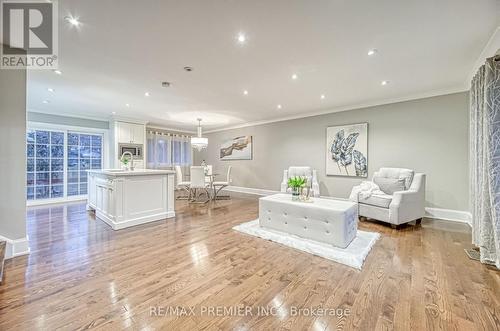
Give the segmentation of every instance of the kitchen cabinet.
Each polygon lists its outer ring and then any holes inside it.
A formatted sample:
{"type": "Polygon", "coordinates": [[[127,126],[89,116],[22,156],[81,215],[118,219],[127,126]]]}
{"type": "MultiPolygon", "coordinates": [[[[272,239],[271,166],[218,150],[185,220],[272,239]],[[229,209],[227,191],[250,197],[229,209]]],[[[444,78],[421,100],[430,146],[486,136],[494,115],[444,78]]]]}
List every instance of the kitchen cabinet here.
{"type": "Polygon", "coordinates": [[[145,126],[141,124],[130,123],[126,122],[117,122],[116,125],[118,143],[144,144],[145,126]]]}

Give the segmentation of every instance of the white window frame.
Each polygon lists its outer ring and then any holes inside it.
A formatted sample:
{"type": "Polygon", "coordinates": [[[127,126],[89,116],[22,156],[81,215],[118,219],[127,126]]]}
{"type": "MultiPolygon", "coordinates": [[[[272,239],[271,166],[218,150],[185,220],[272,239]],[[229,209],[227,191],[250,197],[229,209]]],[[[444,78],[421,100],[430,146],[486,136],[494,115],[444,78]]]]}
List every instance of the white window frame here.
{"type": "MultiPolygon", "coordinates": [[[[101,134],[103,138],[102,157],[103,168],[109,168],[109,164],[110,160],[109,155],[110,154],[109,129],[90,128],[86,127],[55,124],[28,121],[27,126],[27,130],[41,130],[62,132],[65,134],[64,145],[64,197],[60,198],[33,200],[26,200],[26,206],[35,206],[49,204],[54,204],[75,201],[87,200],[87,195],[67,196],[67,184],[68,176],[67,161],[68,161],[67,154],[67,146],[68,148],[67,140],[68,132],[72,132],[82,134],[101,134]]],[[[24,187],[27,187],[26,182],[24,187]]],[[[25,146],[26,144],[26,137],[25,139],[25,146]]]]}

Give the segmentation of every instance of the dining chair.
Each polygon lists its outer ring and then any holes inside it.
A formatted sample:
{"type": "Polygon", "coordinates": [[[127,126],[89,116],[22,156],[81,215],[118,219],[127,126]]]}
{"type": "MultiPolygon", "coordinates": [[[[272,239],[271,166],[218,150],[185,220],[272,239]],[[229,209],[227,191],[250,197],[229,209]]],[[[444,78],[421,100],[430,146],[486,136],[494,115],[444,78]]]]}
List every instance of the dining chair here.
{"type": "Polygon", "coordinates": [[[189,200],[190,198],[190,182],[188,181],[184,181],[182,170],[182,169],[178,164],[176,167],[175,165],[176,179],[176,188],[179,190],[185,190],[188,195],[183,196],[179,196],[175,199],[182,200],[189,200]]]}
{"type": "Polygon", "coordinates": [[[221,199],[230,199],[230,195],[220,196],[218,195],[220,191],[231,184],[231,174],[232,166],[229,166],[227,170],[226,179],[226,181],[213,181],[212,185],[214,192],[213,198],[214,200],[221,199]]]}
{"type": "Polygon", "coordinates": [[[210,199],[210,195],[207,184],[205,180],[205,174],[203,166],[192,166],[190,169],[190,194],[191,198],[190,202],[197,203],[207,203],[210,199]],[[202,201],[197,200],[199,196],[199,189],[205,192],[207,196],[207,199],[202,201]]]}

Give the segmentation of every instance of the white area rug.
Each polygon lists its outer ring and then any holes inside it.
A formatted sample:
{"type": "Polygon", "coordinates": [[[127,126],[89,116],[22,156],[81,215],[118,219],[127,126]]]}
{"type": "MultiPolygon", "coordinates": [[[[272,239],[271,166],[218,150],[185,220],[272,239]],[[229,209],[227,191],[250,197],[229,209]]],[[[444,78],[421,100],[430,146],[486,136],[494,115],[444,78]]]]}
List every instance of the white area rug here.
{"type": "Polygon", "coordinates": [[[280,232],[274,230],[263,228],[259,226],[259,219],[248,222],[233,227],[234,230],[247,234],[275,242],[315,255],[358,269],[361,269],[364,261],[376,242],[380,238],[380,234],[375,232],[369,232],[358,230],[357,235],[348,247],[344,249],[323,243],[280,232]]]}

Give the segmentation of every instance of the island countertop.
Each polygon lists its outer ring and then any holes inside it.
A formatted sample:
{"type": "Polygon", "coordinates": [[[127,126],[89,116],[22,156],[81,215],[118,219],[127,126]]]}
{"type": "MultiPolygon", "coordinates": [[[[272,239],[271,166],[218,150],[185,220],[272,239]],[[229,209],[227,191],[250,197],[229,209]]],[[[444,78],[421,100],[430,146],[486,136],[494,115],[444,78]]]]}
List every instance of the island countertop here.
{"type": "Polygon", "coordinates": [[[87,209],[95,211],[96,217],[109,225],[115,230],[122,229],[141,224],[168,219],[175,217],[175,196],[174,192],[175,184],[175,171],[169,170],[138,169],[131,171],[116,169],[106,169],[98,170],[88,170],[87,183],[88,190],[87,209]]]}
{"type": "Polygon", "coordinates": [[[101,170],[88,170],[87,169],[88,173],[99,174],[109,176],[119,177],[124,176],[128,176],[161,175],[166,175],[175,174],[175,171],[171,170],[146,169],[136,169],[132,171],[119,169],[103,169],[101,170]]]}

